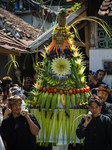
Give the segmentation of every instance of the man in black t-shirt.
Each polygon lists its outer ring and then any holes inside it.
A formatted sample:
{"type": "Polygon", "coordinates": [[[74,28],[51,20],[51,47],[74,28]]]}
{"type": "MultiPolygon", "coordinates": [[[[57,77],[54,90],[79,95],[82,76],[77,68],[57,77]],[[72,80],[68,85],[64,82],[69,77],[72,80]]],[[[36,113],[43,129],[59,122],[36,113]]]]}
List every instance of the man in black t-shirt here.
{"type": "Polygon", "coordinates": [[[6,117],[3,121],[1,127],[1,136],[2,138],[6,149],[11,150],[36,150],[36,137],[34,136],[37,136],[39,132],[40,128],[40,126],[33,114],[29,114],[29,112],[27,110],[21,111],[21,106],[22,100],[19,96],[15,95],[8,99],[9,105],[8,105],[11,110],[11,114],[6,117]]]}

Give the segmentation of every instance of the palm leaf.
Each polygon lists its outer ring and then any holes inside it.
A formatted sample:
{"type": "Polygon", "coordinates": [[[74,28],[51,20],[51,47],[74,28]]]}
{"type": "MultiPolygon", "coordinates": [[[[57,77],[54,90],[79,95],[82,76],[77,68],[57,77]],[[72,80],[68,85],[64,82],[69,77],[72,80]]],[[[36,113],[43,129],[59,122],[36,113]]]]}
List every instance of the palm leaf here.
{"type": "Polygon", "coordinates": [[[10,62],[11,64],[12,60],[8,61],[8,62],[5,66],[4,68],[6,68],[6,66],[8,66],[10,62]]]}
{"type": "Polygon", "coordinates": [[[10,57],[13,62],[14,62],[14,59],[11,53],[10,56],[10,57]]]}
{"type": "Polygon", "coordinates": [[[18,67],[19,67],[19,64],[16,60],[15,62],[18,67]]]}
{"type": "Polygon", "coordinates": [[[41,53],[41,56],[44,58],[46,58],[46,53],[41,53]]]}
{"type": "MultiPolygon", "coordinates": [[[[71,28],[73,25],[85,20],[96,22],[98,24],[103,28],[111,40],[111,34],[110,30],[111,32],[110,28],[107,23],[103,20],[97,17],[91,16],[87,16],[85,17],[81,17],[75,21],[75,22],[71,24],[71,28]]],[[[77,35],[77,34],[76,33],[76,35],[77,35]]]]}
{"type": "Polygon", "coordinates": [[[8,75],[12,65],[12,62],[9,66],[7,73],[7,75],[8,75]]]}
{"type": "Polygon", "coordinates": [[[77,28],[72,25],[73,30],[74,28],[75,35],[78,40],[84,44],[81,39],[79,34],[77,28]]]}

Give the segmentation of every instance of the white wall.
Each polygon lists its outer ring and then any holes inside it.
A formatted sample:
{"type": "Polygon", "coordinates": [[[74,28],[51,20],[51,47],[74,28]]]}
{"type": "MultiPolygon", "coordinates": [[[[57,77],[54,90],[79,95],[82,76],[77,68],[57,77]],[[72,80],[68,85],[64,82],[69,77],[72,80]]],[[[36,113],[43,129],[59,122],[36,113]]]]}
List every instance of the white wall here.
{"type": "MultiPolygon", "coordinates": [[[[99,69],[104,69],[103,66],[103,62],[106,61],[112,61],[112,50],[110,49],[92,49],[90,50],[89,51],[89,68],[90,70],[95,71],[99,69]]],[[[107,83],[111,89],[111,85],[112,75],[107,75],[107,83]]],[[[106,82],[106,75],[103,81],[106,82]]]]}

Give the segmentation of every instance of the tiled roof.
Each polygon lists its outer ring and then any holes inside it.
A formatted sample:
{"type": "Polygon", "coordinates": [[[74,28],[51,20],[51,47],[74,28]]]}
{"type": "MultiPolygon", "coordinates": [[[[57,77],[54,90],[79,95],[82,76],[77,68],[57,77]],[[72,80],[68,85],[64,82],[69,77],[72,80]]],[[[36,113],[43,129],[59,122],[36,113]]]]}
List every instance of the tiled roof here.
{"type": "Polygon", "coordinates": [[[98,12],[99,15],[102,16],[109,15],[107,16],[112,16],[112,0],[103,0],[103,1],[98,12]]]}
{"type": "Polygon", "coordinates": [[[1,48],[8,50],[9,50],[9,53],[14,51],[18,53],[28,53],[29,51],[28,45],[34,40],[37,38],[37,34],[39,36],[43,33],[40,30],[32,26],[23,20],[19,17],[18,17],[12,13],[2,8],[0,8],[0,54],[1,52],[1,48]]]}

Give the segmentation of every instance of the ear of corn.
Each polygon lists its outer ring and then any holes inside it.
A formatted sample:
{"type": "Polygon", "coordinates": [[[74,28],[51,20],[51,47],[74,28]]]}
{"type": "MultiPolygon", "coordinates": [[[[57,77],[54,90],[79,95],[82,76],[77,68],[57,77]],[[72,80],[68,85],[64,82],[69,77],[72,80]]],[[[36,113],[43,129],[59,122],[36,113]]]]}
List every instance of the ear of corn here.
{"type": "Polygon", "coordinates": [[[56,107],[58,95],[58,93],[54,94],[54,95],[52,99],[51,105],[52,113],[56,107]]]}
{"type": "Polygon", "coordinates": [[[77,108],[79,108],[80,100],[80,94],[78,93],[75,94],[76,98],[76,102],[77,108]]]}
{"type": "Polygon", "coordinates": [[[69,109],[70,105],[70,95],[68,91],[67,90],[66,103],[66,113],[69,118],[70,113],[69,109]]]}
{"type": "Polygon", "coordinates": [[[41,109],[45,107],[43,106],[45,106],[48,95],[48,93],[47,91],[44,95],[44,96],[41,103],[41,109]]]}
{"type": "Polygon", "coordinates": [[[43,92],[41,92],[39,96],[39,99],[38,99],[40,107],[41,107],[42,100],[44,96],[45,93],[43,92]]]}
{"type": "Polygon", "coordinates": [[[60,106],[61,97],[60,93],[58,93],[58,111],[60,106]]]}
{"type": "Polygon", "coordinates": [[[43,92],[41,91],[38,96],[38,102],[40,102],[40,99],[43,92]]]}
{"type": "Polygon", "coordinates": [[[47,98],[46,103],[46,105],[45,108],[47,112],[50,107],[53,95],[53,93],[50,93],[47,98]]]}
{"type": "Polygon", "coordinates": [[[75,95],[73,94],[71,94],[70,99],[73,110],[75,107],[75,95]]]}

